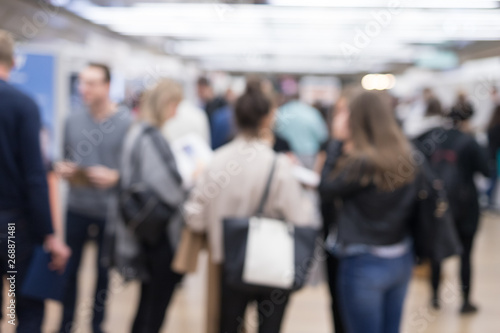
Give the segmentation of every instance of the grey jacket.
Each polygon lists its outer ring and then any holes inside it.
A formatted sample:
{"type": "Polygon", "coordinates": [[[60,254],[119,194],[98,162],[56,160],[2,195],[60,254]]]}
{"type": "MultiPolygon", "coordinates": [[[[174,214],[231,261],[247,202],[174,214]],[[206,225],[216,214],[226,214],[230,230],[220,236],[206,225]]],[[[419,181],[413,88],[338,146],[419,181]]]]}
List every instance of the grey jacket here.
{"type": "MultiPolygon", "coordinates": [[[[180,183],[176,179],[171,168],[167,166],[148,135],[141,135],[146,125],[142,123],[135,123],[129,130],[125,138],[120,167],[120,188],[126,188],[132,183],[132,173],[139,171],[140,181],[147,184],[158,196],[162,200],[171,207],[179,207],[178,212],[168,225],[165,231],[172,246],[176,248],[183,222],[179,209],[187,196],[180,183]],[[138,143],[137,155],[131,156],[138,143]]],[[[126,226],[120,214],[117,199],[111,201],[110,214],[106,230],[106,253],[103,259],[105,264],[115,267],[126,280],[137,278],[144,280],[148,278],[147,272],[143,265],[141,246],[133,233],[126,226]]]]}

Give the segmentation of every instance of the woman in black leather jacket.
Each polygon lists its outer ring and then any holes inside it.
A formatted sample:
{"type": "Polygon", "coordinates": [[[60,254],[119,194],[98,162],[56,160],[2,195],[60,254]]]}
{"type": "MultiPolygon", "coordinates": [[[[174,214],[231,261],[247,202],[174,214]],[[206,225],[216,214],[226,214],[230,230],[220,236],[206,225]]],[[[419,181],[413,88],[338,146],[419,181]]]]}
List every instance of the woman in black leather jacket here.
{"type": "Polygon", "coordinates": [[[343,108],[337,109],[333,123],[333,135],[336,140],[330,143],[327,149],[327,160],[325,164],[319,189],[324,201],[340,199],[342,203],[338,213],[338,232],[330,234],[329,243],[334,253],[340,257],[339,282],[340,305],[347,331],[351,333],[398,333],[404,300],[414,261],[413,256],[410,223],[418,192],[417,176],[412,147],[399,128],[391,111],[378,94],[364,91],[343,108]]]}

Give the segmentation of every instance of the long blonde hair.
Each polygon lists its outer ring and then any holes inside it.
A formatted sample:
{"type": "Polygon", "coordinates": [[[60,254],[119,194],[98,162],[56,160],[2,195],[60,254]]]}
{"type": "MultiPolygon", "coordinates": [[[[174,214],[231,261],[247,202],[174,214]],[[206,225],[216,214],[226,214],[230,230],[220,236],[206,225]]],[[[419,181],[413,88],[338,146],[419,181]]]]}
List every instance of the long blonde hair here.
{"type": "Polygon", "coordinates": [[[412,147],[400,128],[390,107],[377,92],[363,92],[352,99],[349,104],[350,115],[349,120],[349,126],[353,148],[339,164],[337,172],[347,171],[351,179],[358,178],[363,185],[374,184],[379,190],[392,191],[409,183],[414,180],[416,172],[412,157],[412,147]]]}
{"type": "Polygon", "coordinates": [[[141,99],[140,114],[139,116],[141,120],[145,121],[156,127],[162,126],[165,118],[165,108],[172,103],[179,103],[183,98],[183,91],[180,84],[170,79],[163,79],[158,82],[154,88],[145,92],[141,99]]]}

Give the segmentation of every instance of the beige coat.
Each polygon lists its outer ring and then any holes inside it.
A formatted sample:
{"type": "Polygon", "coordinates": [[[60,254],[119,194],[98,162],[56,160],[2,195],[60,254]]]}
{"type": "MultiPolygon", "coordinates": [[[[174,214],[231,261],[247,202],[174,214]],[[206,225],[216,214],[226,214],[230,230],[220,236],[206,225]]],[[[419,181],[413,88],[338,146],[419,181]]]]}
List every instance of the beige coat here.
{"type": "MultiPolygon", "coordinates": [[[[247,139],[240,136],[230,143],[217,150],[211,164],[200,177],[185,206],[185,217],[187,226],[193,231],[208,234],[208,244],[214,263],[223,263],[223,219],[229,217],[239,218],[250,217],[256,213],[268,177],[270,172],[275,153],[267,144],[256,139],[247,139]]],[[[274,218],[283,218],[298,225],[308,225],[312,223],[314,213],[313,206],[299,182],[293,177],[291,160],[284,155],[278,155],[276,167],[267,202],[264,209],[264,216],[274,218]]]]}
{"type": "MultiPolygon", "coordinates": [[[[200,177],[185,207],[185,216],[187,227],[182,237],[181,243],[173,263],[174,270],[184,273],[193,272],[196,268],[198,253],[203,247],[208,247],[209,253],[207,296],[207,314],[206,333],[218,333],[221,264],[223,260],[223,239],[222,222],[225,217],[249,217],[256,213],[275,154],[269,146],[261,141],[239,137],[217,151],[211,164],[200,177]]],[[[268,217],[282,217],[298,225],[311,225],[314,213],[313,205],[298,182],[292,175],[292,164],[286,156],[279,154],[267,204],[264,209],[264,215],[268,217]]]]}

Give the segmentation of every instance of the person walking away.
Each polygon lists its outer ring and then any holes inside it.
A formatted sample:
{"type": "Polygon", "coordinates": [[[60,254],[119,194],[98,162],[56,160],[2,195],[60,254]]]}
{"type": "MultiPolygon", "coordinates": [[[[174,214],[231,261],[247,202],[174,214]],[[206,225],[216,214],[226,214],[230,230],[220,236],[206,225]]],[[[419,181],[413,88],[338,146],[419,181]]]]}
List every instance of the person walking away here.
{"type": "Polygon", "coordinates": [[[74,322],[76,305],[78,280],[77,275],[84,246],[89,237],[89,228],[94,227],[97,232],[96,240],[99,251],[96,263],[97,269],[97,283],[93,302],[92,329],[93,333],[101,333],[105,314],[108,280],[108,271],[102,261],[102,249],[109,202],[110,198],[117,195],[116,185],[120,176],[118,170],[123,139],[131,123],[130,111],[125,108],[115,106],[109,98],[111,77],[109,68],[101,64],[90,64],[80,73],[79,89],[85,106],[85,110],[73,110],[66,120],[64,136],[64,160],[55,164],[55,170],[64,179],[68,180],[70,187],[67,206],[66,223],[66,240],[73,253],[68,266],[68,277],[63,304],[64,308],[60,329],[60,333],[68,333],[78,328],[74,322]]]}
{"type": "MultiPolygon", "coordinates": [[[[414,138],[415,146],[425,155],[436,175],[441,181],[447,193],[450,208],[463,249],[461,260],[460,274],[462,285],[462,301],[461,314],[475,313],[478,309],[470,300],[472,268],[471,257],[474,238],[478,228],[480,212],[478,193],[474,180],[474,176],[480,173],[487,177],[490,173],[486,152],[479,145],[471,135],[467,134],[470,127],[468,123],[473,114],[472,108],[453,109],[449,115],[451,121],[447,121],[442,117],[443,113],[438,99],[431,99],[429,103],[425,120],[428,128],[422,127],[421,134],[414,138]],[[452,129],[448,124],[453,124],[452,129]]],[[[441,262],[431,262],[432,306],[437,309],[440,307],[439,296],[439,289],[441,274],[441,262]]]]}
{"type": "Polygon", "coordinates": [[[352,333],[399,333],[404,301],[414,262],[410,226],[418,192],[417,169],[410,167],[401,172],[401,160],[410,161],[412,148],[399,127],[393,113],[380,96],[373,92],[364,92],[350,100],[346,108],[335,113],[332,132],[335,139],[327,146],[327,159],[323,169],[319,191],[324,202],[341,199],[343,203],[338,212],[338,232],[330,234],[327,244],[340,259],[338,278],[338,291],[340,299],[340,308],[346,331],[352,333]]]}
{"type": "Polygon", "coordinates": [[[0,245],[0,271],[2,276],[15,277],[16,297],[9,301],[15,300],[15,313],[17,317],[12,318],[5,313],[5,317],[15,322],[17,333],[40,333],[44,314],[44,301],[23,297],[20,291],[28,270],[35,246],[43,243],[45,247],[51,254],[50,268],[62,272],[71,253],[60,237],[54,234],[50,209],[46,172],[43,164],[40,141],[41,122],[38,107],[32,99],[7,82],[14,64],[14,41],[8,32],[0,30],[0,185],[0,245]],[[9,256],[11,245],[15,244],[15,257],[9,256]],[[9,265],[15,263],[14,269],[9,265]],[[16,271],[16,273],[6,273],[9,271],[16,271]]]}

